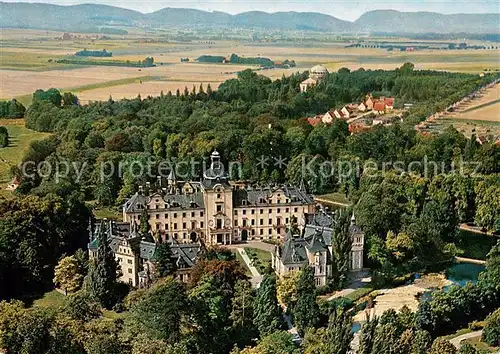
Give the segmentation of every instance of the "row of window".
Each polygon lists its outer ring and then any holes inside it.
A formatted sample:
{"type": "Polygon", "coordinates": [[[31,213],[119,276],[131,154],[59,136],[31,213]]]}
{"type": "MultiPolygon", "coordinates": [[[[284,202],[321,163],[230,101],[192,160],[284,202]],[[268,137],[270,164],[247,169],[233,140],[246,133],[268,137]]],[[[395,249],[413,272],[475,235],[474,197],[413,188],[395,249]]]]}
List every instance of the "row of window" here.
{"type": "MultiPolygon", "coordinates": [[[[247,227],[247,219],[243,219],[242,221],[242,225],[243,227],[247,227]]],[[[277,218],[276,221],[276,223],[279,227],[281,224],[281,218],[277,218]]],[[[262,226],[264,225],[264,219],[259,219],[259,225],[262,226]]],[[[251,226],[254,226],[255,224],[255,219],[251,219],[250,222],[251,226]]],[[[273,219],[269,218],[268,221],[268,225],[270,225],[273,223],[273,219]]],[[[289,222],[289,217],[285,218],[285,224],[288,224],[289,222]]],[[[238,226],[238,220],[234,220],[234,226],[238,226]]]]}
{"type": "MultiPolygon", "coordinates": [[[[246,215],[247,211],[248,210],[244,209],[242,211],[242,215],[246,215]]],[[[276,213],[279,214],[281,213],[281,208],[277,208],[276,213]]],[[[285,213],[289,213],[290,212],[290,208],[285,208],[285,213]]],[[[239,212],[236,208],[234,211],[234,215],[238,215],[239,212]]],[[[263,214],[264,213],[264,209],[259,209],[259,214],[263,214]]],[[[268,209],[268,211],[271,215],[273,213],[273,209],[268,209]]],[[[251,209],[251,214],[254,215],[255,213],[255,209],[251,209]]],[[[296,207],[293,209],[295,213],[298,212],[298,208],[296,207]]]]}
{"type": "MultiPolygon", "coordinates": [[[[199,212],[199,217],[203,217],[204,216],[204,212],[202,211],[199,212]]],[[[183,212],[182,215],[183,218],[185,218],[187,217],[187,213],[185,212],[183,212]]],[[[191,217],[195,217],[196,216],[195,212],[191,212],[191,217]]],[[[173,213],[173,218],[177,218],[178,214],[177,213],[173,213]]],[[[165,213],[164,216],[166,218],[168,218],[168,213],[165,213]]],[[[156,218],[158,219],[160,214],[156,214],[156,218]]],[[[148,216],[149,217],[150,217],[149,213],[148,216]]]]}

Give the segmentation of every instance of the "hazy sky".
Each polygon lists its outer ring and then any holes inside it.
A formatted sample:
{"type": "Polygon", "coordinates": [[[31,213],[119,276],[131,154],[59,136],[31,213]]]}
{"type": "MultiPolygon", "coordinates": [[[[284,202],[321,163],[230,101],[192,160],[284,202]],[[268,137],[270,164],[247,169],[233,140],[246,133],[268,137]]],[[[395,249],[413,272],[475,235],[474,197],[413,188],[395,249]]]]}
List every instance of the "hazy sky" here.
{"type": "Polygon", "coordinates": [[[259,10],[268,12],[285,11],[298,11],[321,12],[346,20],[354,20],[367,11],[378,9],[393,9],[403,11],[430,11],[444,13],[477,13],[500,12],[500,0],[387,0],[383,1],[363,0],[340,1],[336,0],[236,0],[173,0],[169,1],[157,0],[87,0],[54,0],[22,1],[3,0],[9,2],[35,2],[65,5],[85,3],[99,3],[137,10],[144,13],[151,12],[166,7],[180,7],[201,9],[211,11],[222,11],[235,14],[246,11],[259,10]]]}

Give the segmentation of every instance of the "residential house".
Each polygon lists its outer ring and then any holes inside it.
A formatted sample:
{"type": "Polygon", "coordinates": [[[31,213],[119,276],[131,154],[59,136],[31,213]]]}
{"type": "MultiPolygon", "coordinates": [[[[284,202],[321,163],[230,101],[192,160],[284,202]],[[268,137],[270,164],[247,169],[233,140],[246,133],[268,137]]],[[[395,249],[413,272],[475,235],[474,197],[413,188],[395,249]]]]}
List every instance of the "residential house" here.
{"type": "Polygon", "coordinates": [[[367,95],[365,99],[364,104],[366,106],[366,110],[372,110],[374,106],[374,100],[372,96],[373,95],[367,95]]]}
{"type": "Polygon", "coordinates": [[[343,118],[348,119],[355,115],[354,112],[355,111],[348,106],[344,106],[341,110],[341,112],[343,116],[343,118]]]}
{"type": "Polygon", "coordinates": [[[384,102],[382,101],[376,101],[373,107],[373,112],[378,115],[385,114],[386,110],[386,106],[384,102]]]}
{"type": "Polygon", "coordinates": [[[312,127],[313,125],[313,127],[322,122],[322,119],[321,118],[313,117],[309,117],[308,119],[307,117],[307,121],[312,127]]]}
{"type": "Polygon", "coordinates": [[[364,112],[368,110],[368,109],[365,103],[363,102],[358,105],[358,110],[362,112],[364,112]]]}
{"type": "Polygon", "coordinates": [[[331,124],[336,117],[334,111],[328,111],[322,118],[322,122],[326,124],[331,124]]]}
{"type": "Polygon", "coordinates": [[[395,99],[392,97],[387,97],[389,98],[385,98],[384,101],[386,108],[386,110],[393,110],[394,108],[394,103],[395,99]]]}
{"type": "Polygon", "coordinates": [[[300,92],[303,93],[307,92],[307,90],[311,87],[315,86],[317,84],[318,80],[311,78],[309,78],[300,83],[300,92]]]}

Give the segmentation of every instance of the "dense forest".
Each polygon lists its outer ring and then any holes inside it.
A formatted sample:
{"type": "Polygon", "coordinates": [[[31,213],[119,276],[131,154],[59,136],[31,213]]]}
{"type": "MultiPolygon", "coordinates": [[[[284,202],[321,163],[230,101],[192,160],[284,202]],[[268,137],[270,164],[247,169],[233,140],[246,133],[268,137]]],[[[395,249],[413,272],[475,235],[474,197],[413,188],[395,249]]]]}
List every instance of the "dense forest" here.
{"type": "MultiPolygon", "coordinates": [[[[0,287],[0,299],[21,299],[27,302],[51,288],[53,279],[59,279],[63,269],[71,269],[73,288],[82,290],[69,297],[66,306],[57,314],[34,308],[25,309],[21,302],[0,302],[0,344],[15,353],[221,353],[248,354],[345,353],[352,339],[350,311],[360,310],[347,301],[316,304],[314,277],[307,269],[300,273],[291,296],[288,290],[289,311],[305,341],[299,348],[285,329],[277,299],[284,299],[279,280],[267,273],[258,291],[253,290],[232,253],[214,249],[195,265],[193,280],[185,286],[169,277],[176,265],[163,264],[162,280],[150,288],[130,292],[117,285],[115,261],[106,242],[100,242],[100,258],[90,263],[76,250],[85,248],[90,211],[84,203],[91,201],[103,206],[119,206],[145,182],[154,182],[162,162],[205,161],[215,147],[226,162],[237,161],[242,168],[231,172],[234,179],[243,179],[253,183],[304,183],[310,193],[341,192],[352,202],[357,221],[366,233],[366,264],[372,268],[375,287],[394,284],[413,272],[432,270],[459,254],[457,226],[462,222],[474,222],[488,230],[500,230],[500,146],[490,143],[479,145],[473,136],[470,140],[451,127],[436,135],[417,134],[413,125],[497,78],[494,74],[484,76],[414,70],[410,63],[394,71],[340,70],[327,76],[318,86],[301,95],[298,84],[307,77],[307,72],[273,81],[248,70],[213,91],[210,86],[165,93],[160,96],[80,105],[77,96],[54,89],[37,91],[24,117],[28,128],[53,133],[49,138],[33,143],[22,161],[31,163],[11,170],[20,183],[15,200],[0,202],[0,282],[10,287],[0,287]],[[414,103],[402,122],[389,127],[377,126],[360,134],[350,135],[346,121],[336,119],[333,124],[310,126],[304,118],[362,99],[369,93],[396,97],[396,106],[414,103]],[[103,308],[125,311],[126,317],[104,317],[103,308]],[[283,163],[261,164],[262,157],[283,163]],[[43,174],[35,174],[34,166],[43,166],[43,174]],[[152,170],[138,171],[135,167],[142,164],[152,170]],[[427,171],[428,160],[437,166],[427,171]],[[127,168],[112,170],[120,163],[127,168]],[[310,167],[303,169],[304,160],[310,167]]],[[[444,292],[421,304],[417,312],[388,313],[362,327],[362,353],[449,353],[449,342],[433,339],[467,324],[467,320],[481,320],[500,304],[500,245],[489,253],[487,268],[477,285],[444,292]]],[[[491,314],[489,331],[485,328],[490,344],[498,340],[498,315],[491,314]]],[[[341,286],[339,280],[333,278],[327,289],[317,289],[318,294],[341,286]]],[[[200,178],[201,163],[195,171],[185,171],[187,178],[200,178]]]]}

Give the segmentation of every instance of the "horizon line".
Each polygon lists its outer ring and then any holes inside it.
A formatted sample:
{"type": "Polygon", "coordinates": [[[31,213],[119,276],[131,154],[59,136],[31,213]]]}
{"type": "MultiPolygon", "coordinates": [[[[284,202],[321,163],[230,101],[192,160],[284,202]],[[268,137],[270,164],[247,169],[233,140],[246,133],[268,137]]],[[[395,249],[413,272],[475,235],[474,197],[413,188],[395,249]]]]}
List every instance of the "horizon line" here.
{"type": "Polygon", "coordinates": [[[125,7],[107,4],[87,2],[83,2],[74,4],[60,4],[48,3],[33,1],[25,1],[21,2],[13,1],[5,1],[1,0],[0,3],[9,4],[47,5],[49,6],[66,7],[75,7],[85,5],[103,6],[108,7],[132,11],[143,15],[147,15],[159,12],[168,9],[190,10],[194,10],[207,13],[223,13],[231,16],[235,16],[248,13],[264,13],[269,15],[283,13],[312,14],[319,14],[328,16],[347,22],[354,23],[367,13],[379,11],[392,11],[400,13],[407,13],[412,14],[423,13],[438,14],[443,16],[466,15],[500,15],[500,12],[460,12],[447,14],[442,12],[421,10],[417,11],[404,11],[393,9],[384,9],[384,8],[365,11],[355,20],[344,19],[324,12],[310,11],[298,11],[294,10],[269,12],[264,10],[258,10],[244,11],[236,13],[232,13],[220,10],[209,10],[192,7],[173,7],[167,6],[151,12],[142,12],[142,11],[125,7]]]}

